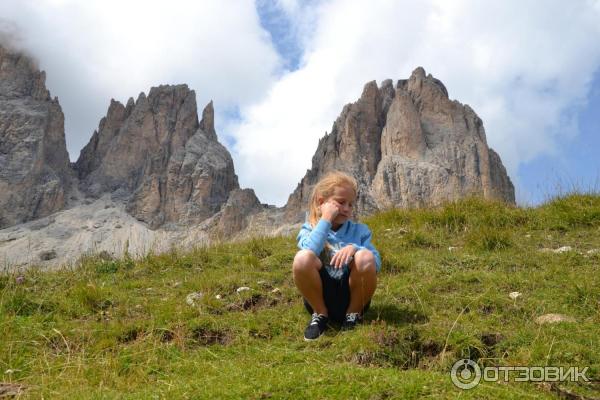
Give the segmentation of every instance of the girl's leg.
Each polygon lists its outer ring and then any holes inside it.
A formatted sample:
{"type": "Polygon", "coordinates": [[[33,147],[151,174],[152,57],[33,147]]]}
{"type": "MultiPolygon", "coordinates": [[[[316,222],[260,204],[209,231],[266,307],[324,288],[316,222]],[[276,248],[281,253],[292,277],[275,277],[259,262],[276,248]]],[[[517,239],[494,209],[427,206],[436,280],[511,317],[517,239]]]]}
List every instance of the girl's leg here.
{"type": "Polygon", "coordinates": [[[322,266],[320,259],[310,250],[300,250],[296,255],[293,262],[293,276],[295,284],[300,292],[310,305],[315,312],[327,316],[328,312],[323,299],[323,290],[322,283],[319,271],[322,266]]]}
{"type": "Polygon", "coordinates": [[[375,258],[369,250],[363,249],[355,253],[353,262],[350,265],[350,275],[349,279],[350,293],[350,302],[347,313],[361,313],[364,307],[371,299],[375,291],[377,282],[375,258]]]}

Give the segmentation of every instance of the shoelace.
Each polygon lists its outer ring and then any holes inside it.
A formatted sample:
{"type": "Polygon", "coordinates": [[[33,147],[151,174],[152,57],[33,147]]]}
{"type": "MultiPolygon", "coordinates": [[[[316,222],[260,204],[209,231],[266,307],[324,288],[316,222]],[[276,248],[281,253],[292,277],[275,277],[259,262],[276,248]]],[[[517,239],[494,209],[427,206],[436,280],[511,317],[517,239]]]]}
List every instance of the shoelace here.
{"type": "Polygon", "coordinates": [[[310,325],[318,324],[326,318],[324,315],[313,313],[310,325]]]}
{"type": "Polygon", "coordinates": [[[359,320],[360,318],[360,314],[358,313],[350,313],[346,315],[346,320],[347,322],[351,322],[353,323],[359,320]]]}

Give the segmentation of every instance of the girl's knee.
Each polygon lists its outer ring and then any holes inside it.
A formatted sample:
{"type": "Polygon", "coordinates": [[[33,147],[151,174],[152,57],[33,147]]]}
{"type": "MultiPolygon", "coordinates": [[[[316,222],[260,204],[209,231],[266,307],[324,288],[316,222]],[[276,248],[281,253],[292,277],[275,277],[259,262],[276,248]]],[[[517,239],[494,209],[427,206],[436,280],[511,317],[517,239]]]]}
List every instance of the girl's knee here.
{"type": "Polygon", "coordinates": [[[362,249],[355,253],[354,260],[350,266],[352,271],[361,275],[368,274],[376,274],[376,267],[375,258],[372,252],[366,249],[362,249]]]}
{"type": "Polygon", "coordinates": [[[310,268],[321,268],[321,262],[319,258],[315,254],[312,250],[302,249],[296,253],[293,263],[293,270],[296,270],[310,268]]]}
{"type": "Polygon", "coordinates": [[[367,264],[371,264],[375,265],[375,258],[373,254],[370,250],[366,249],[362,249],[358,251],[354,254],[354,259],[358,266],[367,265],[367,264]]]}

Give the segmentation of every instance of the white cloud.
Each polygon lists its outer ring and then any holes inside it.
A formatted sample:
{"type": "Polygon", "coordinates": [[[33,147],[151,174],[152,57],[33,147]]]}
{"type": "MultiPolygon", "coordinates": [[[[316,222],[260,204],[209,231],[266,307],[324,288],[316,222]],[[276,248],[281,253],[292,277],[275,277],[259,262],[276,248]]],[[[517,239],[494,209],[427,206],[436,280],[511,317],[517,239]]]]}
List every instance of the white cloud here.
{"type": "MultiPolygon", "coordinates": [[[[593,74],[600,64],[600,13],[598,2],[526,1],[480,2],[476,0],[414,2],[337,0],[321,4],[315,12],[317,17],[316,28],[307,43],[301,68],[280,78],[261,102],[242,108],[242,121],[228,128],[238,141],[233,151],[242,186],[253,187],[263,201],[281,205],[309,167],[319,138],[329,129],[345,103],[356,101],[366,81],[407,78],[415,67],[420,65],[445,83],[452,98],[472,106],[484,122],[489,144],[498,151],[514,180],[519,165],[541,154],[556,152],[561,139],[576,133],[575,110],[585,99],[593,74]]],[[[295,5],[287,7],[294,16],[295,5]]]]}
{"type": "Polygon", "coordinates": [[[216,110],[222,112],[259,99],[271,84],[274,71],[280,68],[281,61],[270,41],[268,33],[262,29],[253,2],[248,0],[190,2],[183,0],[158,1],[154,0],[110,0],[88,1],[64,0],[1,0],[0,7],[1,18],[17,23],[23,46],[40,60],[41,67],[47,71],[47,84],[53,95],[58,95],[65,114],[67,140],[72,160],[77,157],[80,149],[89,139],[99,120],[106,112],[111,97],[124,102],[156,85],[185,83],[196,91],[200,109],[212,98],[215,102],[216,110]]]}

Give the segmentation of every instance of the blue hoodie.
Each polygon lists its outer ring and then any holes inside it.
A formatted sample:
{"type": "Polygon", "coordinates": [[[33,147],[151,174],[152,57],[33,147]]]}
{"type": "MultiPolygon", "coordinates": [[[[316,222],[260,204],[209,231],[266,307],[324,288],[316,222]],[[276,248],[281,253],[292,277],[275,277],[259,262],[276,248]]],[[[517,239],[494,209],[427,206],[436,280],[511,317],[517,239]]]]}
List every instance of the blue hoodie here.
{"type": "MultiPolygon", "coordinates": [[[[367,249],[373,253],[376,263],[376,271],[379,272],[381,268],[381,261],[380,254],[371,243],[371,239],[372,235],[367,225],[348,220],[341,225],[336,232],[331,229],[331,223],[324,219],[320,219],[313,230],[308,222],[304,223],[297,237],[297,241],[299,249],[307,249],[312,251],[319,257],[325,246],[326,241],[330,244],[333,249],[333,254],[342,248],[350,244],[354,246],[356,250],[367,249]]],[[[343,267],[347,271],[347,265],[343,267]]]]}

